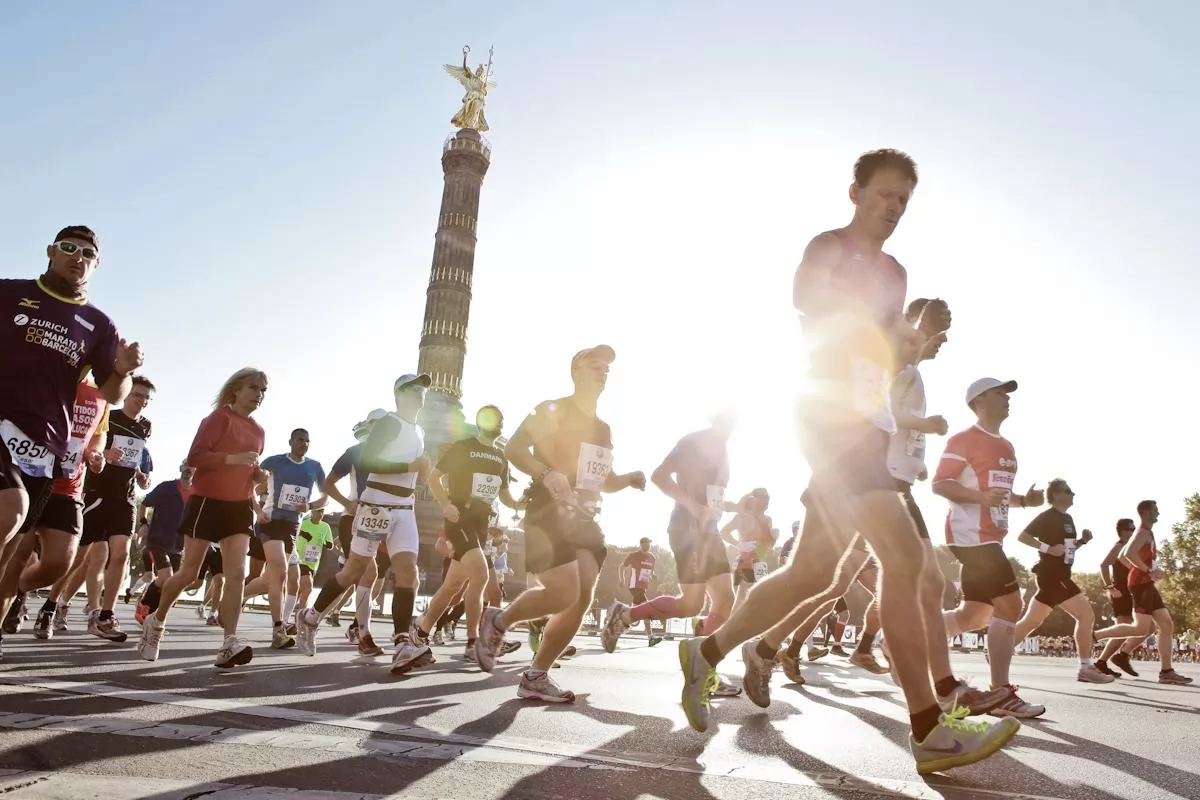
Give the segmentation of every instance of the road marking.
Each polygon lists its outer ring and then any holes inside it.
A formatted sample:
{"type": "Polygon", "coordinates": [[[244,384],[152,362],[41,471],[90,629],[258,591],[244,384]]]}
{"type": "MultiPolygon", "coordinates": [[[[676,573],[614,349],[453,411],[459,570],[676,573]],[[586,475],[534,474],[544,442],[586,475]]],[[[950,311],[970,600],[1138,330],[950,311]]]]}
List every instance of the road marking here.
{"type": "MultiPolygon", "coordinates": [[[[0,673],[0,683],[18,688],[3,693],[35,690],[119,698],[146,703],[327,726],[402,737],[413,737],[424,741],[399,740],[387,755],[444,760],[458,759],[573,768],[642,768],[870,794],[924,800],[1063,800],[1057,797],[966,787],[933,779],[923,782],[868,778],[841,773],[806,773],[787,767],[708,759],[697,760],[660,754],[613,751],[580,745],[503,736],[489,738],[437,733],[423,728],[279,706],[249,705],[229,700],[183,696],[172,693],[126,688],[111,684],[53,680],[0,673]],[[535,765],[525,759],[537,755],[546,761],[535,765]]],[[[112,717],[71,717],[25,714],[0,715],[0,727],[22,727],[75,730],[62,725],[81,724],[83,732],[147,735],[170,738],[187,738],[216,744],[227,743],[210,732],[235,729],[155,723],[112,717]],[[29,725],[4,724],[6,718],[29,718],[29,725]],[[107,723],[119,726],[117,730],[95,729],[107,723]]],[[[282,747],[299,740],[299,749],[320,749],[309,740],[327,739],[337,743],[342,737],[268,731],[240,731],[248,737],[235,743],[282,747]]],[[[352,752],[361,752],[363,739],[343,738],[352,752]]],[[[390,747],[392,740],[372,740],[374,744],[390,747]]]]}

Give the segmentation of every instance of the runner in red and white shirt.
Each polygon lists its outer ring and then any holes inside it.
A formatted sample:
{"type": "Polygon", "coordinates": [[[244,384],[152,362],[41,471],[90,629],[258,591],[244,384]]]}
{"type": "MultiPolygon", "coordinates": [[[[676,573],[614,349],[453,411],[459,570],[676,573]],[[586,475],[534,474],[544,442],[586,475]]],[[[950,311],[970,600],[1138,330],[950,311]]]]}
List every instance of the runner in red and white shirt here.
{"type": "MultiPolygon", "coordinates": [[[[647,602],[647,592],[655,572],[656,557],[650,550],[652,540],[648,537],[643,537],[639,543],[639,548],[628,554],[621,564],[620,571],[624,585],[628,588],[634,605],[639,605],[647,602]]],[[[656,637],[652,634],[651,619],[647,617],[643,619],[649,646],[653,647],[662,641],[661,637],[656,637]]]]}
{"type": "MultiPolygon", "coordinates": [[[[1139,503],[1137,509],[1141,524],[1121,551],[1120,559],[1129,566],[1128,587],[1133,599],[1134,621],[1097,630],[1094,635],[1096,640],[1147,636],[1157,625],[1161,666],[1159,683],[1183,685],[1192,683],[1192,678],[1181,675],[1174,670],[1172,663],[1174,632],[1173,620],[1163,601],[1156,584],[1165,577],[1157,558],[1157,546],[1152,530],[1160,515],[1156,501],[1144,500],[1139,503]]],[[[1128,658],[1123,665],[1113,660],[1124,669],[1128,664],[1128,658]]],[[[1131,669],[1125,670],[1136,676],[1136,672],[1131,669]]]]}
{"type": "MultiPolygon", "coordinates": [[[[72,428],[63,458],[58,459],[57,476],[53,483],[51,496],[47,501],[32,532],[17,539],[9,546],[15,548],[0,580],[0,619],[13,602],[21,602],[24,593],[49,586],[66,574],[72,566],[82,528],[82,494],[85,471],[89,467],[94,473],[103,470],[105,463],[103,448],[107,426],[109,404],[95,384],[86,379],[77,385],[72,417],[72,428]],[[36,561],[27,565],[36,545],[39,553],[36,561]]],[[[51,637],[56,603],[49,600],[36,619],[35,632],[40,639],[51,637]]]]}
{"type": "Polygon", "coordinates": [[[975,381],[967,390],[966,403],[976,414],[978,424],[949,438],[932,485],[933,492],[951,502],[946,524],[946,542],[962,565],[961,578],[963,601],[957,609],[943,613],[948,636],[952,637],[964,631],[986,627],[993,689],[1006,686],[1014,692],[1009,700],[991,711],[992,715],[1031,718],[1045,714],[1045,706],[1029,704],[1019,698],[1008,676],[1014,648],[1014,629],[1023,608],[1018,581],[1001,545],[1008,531],[1009,506],[1031,508],[1044,504],[1044,493],[1032,486],[1023,496],[1012,493],[1018,463],[1013,445],[998,432],[1009,413],[1009,394],[1017,389],[1017,382],[985,378],[975,381]]]}

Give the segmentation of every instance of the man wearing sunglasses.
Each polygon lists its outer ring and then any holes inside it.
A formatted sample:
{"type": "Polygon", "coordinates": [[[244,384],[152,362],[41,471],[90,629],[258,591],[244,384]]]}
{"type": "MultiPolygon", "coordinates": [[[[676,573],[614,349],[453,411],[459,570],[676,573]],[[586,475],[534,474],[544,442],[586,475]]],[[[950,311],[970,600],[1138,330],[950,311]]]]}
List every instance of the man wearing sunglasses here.
{"type": "Polygon", "coordinates": [[[100,261],[96,233],[84,226],[70,226],[59,232],[47,248],[48,270],[36,280],[0,279],[0,308],[11,323],[0,327],[0,373],[5,379],[0,395],[0,474],[0,543],[7,543],[18,532],[28,531],[36,525],[52,492],[58,462],[67,457],[77,385],[81,376],[90,369],[103,398],[114,405],[122,402],[132,387],[132,373],[143,364],[140,345],[123,341],[110,318],[87,301],[87,286],[100,261]]]}

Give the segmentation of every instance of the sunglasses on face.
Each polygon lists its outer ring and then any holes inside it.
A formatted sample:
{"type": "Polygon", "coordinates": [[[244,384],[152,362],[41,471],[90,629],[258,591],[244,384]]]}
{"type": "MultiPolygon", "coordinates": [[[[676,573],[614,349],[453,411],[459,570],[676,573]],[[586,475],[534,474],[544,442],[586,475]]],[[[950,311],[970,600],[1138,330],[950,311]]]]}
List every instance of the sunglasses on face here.
{"type": "Polygon", "coordinates": [[[81,246],[69,241],[60,241],[53,244],[57,249],[64,254],[73,255],[78,253],[86,259],[93,260],[98,258],[98,253],[94,248],[86,246],[81,246]]]}

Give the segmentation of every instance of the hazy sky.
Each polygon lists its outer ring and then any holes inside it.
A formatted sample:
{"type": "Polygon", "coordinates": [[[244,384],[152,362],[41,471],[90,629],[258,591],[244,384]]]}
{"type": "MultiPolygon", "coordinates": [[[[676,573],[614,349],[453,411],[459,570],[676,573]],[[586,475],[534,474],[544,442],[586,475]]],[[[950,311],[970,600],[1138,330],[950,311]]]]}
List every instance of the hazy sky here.
{"type": "MultiPolygon", "coordinates": [[[[795,518],[808,471],[797,454],[791,410],[800,334],[789,302],[792,274],[808,238],[849,221],[850,165],[864,149],[904,148],[919,161],[922,182],[889,248],[910,271],[910,296],[942,296],[953,306],[955,327],[940,359],[925,369],[931,407],[959,430],[972,422],[962,397],[968,382],[986,375],[1021,381],[1005,431],[1018,449],[1018,489],[1062,475],[1077,489],[1076,523],[1099,534],[1077,563],[1094,570],[1119,518],[1147,496],[1161,501],[1164,531],[1200,482],[1192,464],[1198,249],[1186,233],[1200,217],[1196,152],[1199,6],[1161,1],[1145,12],[1118,2],[974,4],[815,3],[469,4],[420,9],[393,2],[7,4],[0,11],[0,176],[0,259],[5,277],[38,275],[50,237],[63,224],[85,223],[99,231],[104,259],[91,298],[146,348],[146,372],[158,385],[151,444],[162,479],[181,458],[222,380],[251,363],[269,372],[271,387],[260,413],[270,452],[283,451],[290,428],[309,427],[315,456],[328,466],[351,441],[350,426],[374,406],[389,406],[392,379],[414,369],[441,187],[440,151],[462,91],[440,66],[496,47],[495,89],[486,107],[494,159],[483,189],[464,399],[468,415],[485,402],[502,406],[512,428],[537,401],[569,392],[569,355],[603,341],[619,352],[600,411],[614,428],[617,468],[652,470],[680,435],[703,425],[708,412],[732,400],[748,414],[733,443],[733,493],[766,485],[781,530],[795,518]]],[[[602,516],[610,541],[628,545],[646,533],[662,541],[670,502],[653,490],[611,497],[602,516]]],[[[946,505],[922,486],[917,497],[936,532],[946,505]]],[[[1015,509],[1015,528],[1033,516],[1015,509]]]]}

